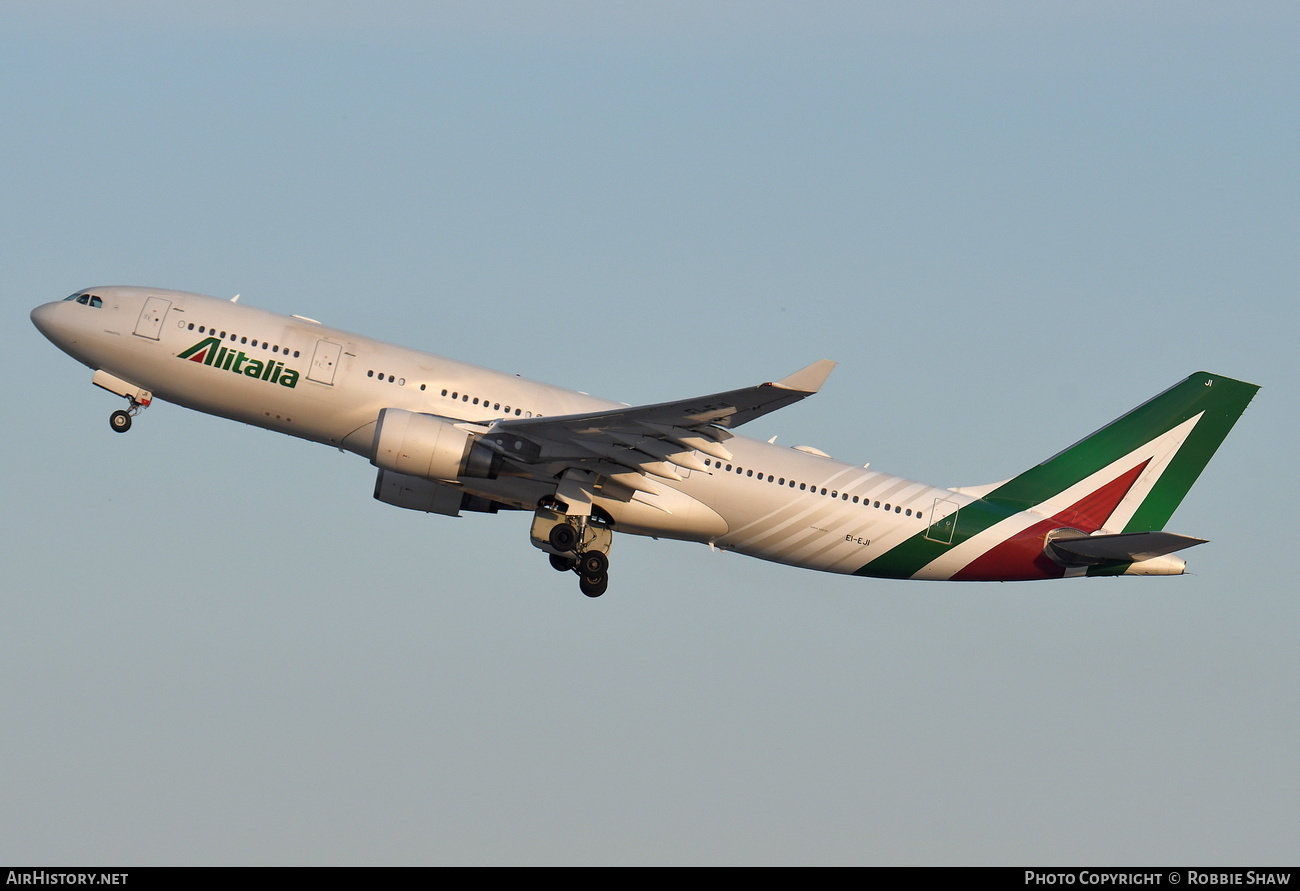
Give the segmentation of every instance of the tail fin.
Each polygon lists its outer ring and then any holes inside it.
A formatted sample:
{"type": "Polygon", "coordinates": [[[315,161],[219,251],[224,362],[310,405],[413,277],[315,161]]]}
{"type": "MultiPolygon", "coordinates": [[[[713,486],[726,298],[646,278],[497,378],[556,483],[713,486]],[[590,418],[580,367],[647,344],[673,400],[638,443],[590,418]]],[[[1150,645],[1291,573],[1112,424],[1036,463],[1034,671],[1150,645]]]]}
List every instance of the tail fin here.
{"type": "Polygon", "coordinates": [[[1160,531],[1258,390],[1256,385],[1200,371],[1051,458],[984,494],[984,500],[1018,510],[1029,509],[1073,521],[1068,524],[1089,533],[1105,527],[1109,532],[1160,531]]]}
{"type": "Polygon", "coordinates": [[[1200,371],[1063,451],[1009,481],[991,486],[954,490],[976,498],[857,570],[857,574],[882,577],[1004,581],[1052,578],[1065,575],[1180,574],[1185,564],[1171,553],[1201,540],[1163,533],[1163,527],[1258,390],[1255,385],[1200,371]]]}

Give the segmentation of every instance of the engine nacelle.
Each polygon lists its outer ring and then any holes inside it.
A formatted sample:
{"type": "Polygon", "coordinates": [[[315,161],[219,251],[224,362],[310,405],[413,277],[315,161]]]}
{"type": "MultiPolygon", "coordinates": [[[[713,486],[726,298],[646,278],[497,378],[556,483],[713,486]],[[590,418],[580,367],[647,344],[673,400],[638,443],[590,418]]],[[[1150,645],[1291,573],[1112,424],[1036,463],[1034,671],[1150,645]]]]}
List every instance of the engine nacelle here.
{"type": "Polygon", "coordinates": [[[377,476],[374,497],[381,502],[406,509],[459,517],[461,511],[496,513],[506,505],[465,492],[461,487],[431,481],[421,477],[380,469],[377,476]]]}
{"type": "Polygon", "coordinates": [[[407,509],[440,514],[454,517],[459,516],[465,494],[460,488],[434,482],[423,478],[380,469],[377,476],[374,497],[381,502],[407,509]]]}
{"type": "Polygon", "coordinates": [[[502,459],[498,454],[480,443],[477,436],[458,427],[455,423],[440,417],[393,408],[386,408],[381,411],[377,422],[371,463],[384,470],[430,480],[454,481],[461,477],[495,478],[502,459]]]}

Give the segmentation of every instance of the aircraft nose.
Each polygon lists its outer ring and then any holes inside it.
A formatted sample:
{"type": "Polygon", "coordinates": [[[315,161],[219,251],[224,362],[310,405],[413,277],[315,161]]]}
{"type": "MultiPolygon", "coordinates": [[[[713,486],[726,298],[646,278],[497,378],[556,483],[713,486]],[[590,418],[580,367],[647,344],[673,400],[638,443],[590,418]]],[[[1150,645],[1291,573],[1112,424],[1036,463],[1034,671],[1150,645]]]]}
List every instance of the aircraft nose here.
{"type": "Polygon", "coordinates": [[[78,338],[75,315],[68,312],[70,305],[65,301],[57,301],[38,306],[30,312],[30,317],[35,327],[50,341],[60,348],[66,351],[69,346],[76,343],[78,338]]]}
{"type": "Polygon", "coordinates": [[[57,322],[55,318],[57,314],[55,310],[57,303],[46,303],[33,309],[30,314],[31,321],[39,331],[49,339],[53,340],[57,322]]]}

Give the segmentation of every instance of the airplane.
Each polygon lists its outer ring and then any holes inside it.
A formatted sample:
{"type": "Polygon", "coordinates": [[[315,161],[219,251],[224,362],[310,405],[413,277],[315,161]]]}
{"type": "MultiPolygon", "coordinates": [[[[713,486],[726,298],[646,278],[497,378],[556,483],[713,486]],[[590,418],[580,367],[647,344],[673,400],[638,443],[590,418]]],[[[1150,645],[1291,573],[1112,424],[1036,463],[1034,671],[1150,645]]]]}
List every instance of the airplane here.
{"type": "Polygon", "coordinates": [[[1098,576],[1183,574],[1186,564],[1176,552],[1206,540],[1165,531],[1163,527],[1259,388],[1255,385],[1200,371],[1045,461],[1003,482],[971,487],[940,488],[838,460],[808,446],[787,447],[738,435],[736,427],[818,392],[836,363],[824,359],[773,382],[657,404],[632,406],[352,334],[299,315],[285,316],[228,300],[176,290],[117,286],[84,289],[31,311],[34,326],[57,347],[93,370],[92,383],[128,401],[110,416],[111,429],[122,434],[154,399],[357,453],[377,468],[374,498],[396,507],[453,517],[465,512],[532,511],[531,540],[557,570],[577,573],[582,594],[597,598],[607,591],[613,532],[705,543],[711,548],[826,572],[895,579],[1006,581],[1098,576]]]}

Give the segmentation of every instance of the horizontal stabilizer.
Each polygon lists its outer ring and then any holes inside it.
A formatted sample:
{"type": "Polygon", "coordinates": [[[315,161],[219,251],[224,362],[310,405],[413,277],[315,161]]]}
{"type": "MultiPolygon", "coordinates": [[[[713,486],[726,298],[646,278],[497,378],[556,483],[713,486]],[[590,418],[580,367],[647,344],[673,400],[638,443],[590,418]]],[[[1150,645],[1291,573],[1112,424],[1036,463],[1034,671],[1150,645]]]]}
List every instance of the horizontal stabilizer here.
{"type": "Polygon", "coordinates": [[[1053,557],[1065,565],[1094,565],[1102,563],[1137,563],[1169,554],[1182,549],[1205,543],[1206,540],[1178,534],[1160,531],[1151,531],[1106,535],[1096,535],[1050,541],[1047,547],[1053,557]]]}

